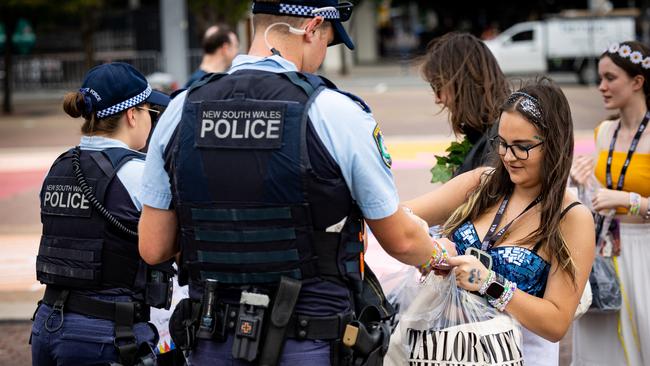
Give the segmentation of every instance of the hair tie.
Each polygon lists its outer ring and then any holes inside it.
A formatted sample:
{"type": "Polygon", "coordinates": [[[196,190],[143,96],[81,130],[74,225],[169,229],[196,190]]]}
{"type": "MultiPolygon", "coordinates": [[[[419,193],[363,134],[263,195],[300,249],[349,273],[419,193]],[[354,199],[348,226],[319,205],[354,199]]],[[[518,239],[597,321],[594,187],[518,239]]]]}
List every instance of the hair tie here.
{"type": "Polygon", "coordinates": [[[77,103],[77,108],[82,111],[81,112],[82,116],[87,119],[91,119],[93,110],[92,101],[88,88],[80,88],[79,91],[83,98],[84,103],[83,108],[80,104],[78,100],[77,103]]]}

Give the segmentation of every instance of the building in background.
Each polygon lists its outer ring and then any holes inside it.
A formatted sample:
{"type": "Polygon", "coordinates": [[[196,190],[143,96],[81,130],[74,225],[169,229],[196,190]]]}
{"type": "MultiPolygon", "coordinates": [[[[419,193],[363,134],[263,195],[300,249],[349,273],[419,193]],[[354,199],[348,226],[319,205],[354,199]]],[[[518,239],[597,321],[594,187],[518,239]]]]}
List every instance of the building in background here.
{"type": "MultiPolygon", "coordinates": [[[[131,63],[146,74],[167,73],[179,86],[201,60],[200,37],[209,21],[228,19],[237,30],[241,41],[241,52],[246,52],[251,36],[250,12],[245,2],[220,0],[141,0],[95,1],[99,5],[90,11],[80,10],[75,14],[73,5],[87,1],[50,2],[43,0],[41,6],[36,6],[24,15],[31,24],[36,38],[29,54],[12,56],[12,84],[16,90],[68,89],[79,83],[88,65],[89,53],[93,64],[111,61],[123,61],[131,63]],[[209,9],[225,9],[226,14],[213,14],[209,9]],[[82,19],[92,26],[90,39],[82,19]],[[237,16],[238,22],[227,16],[237,16]]],[[[646,14],[650,0],[611,1],[597,0],[544,0],[514,3],[507,0],[450,2],[395,0],[355,0],[356,7],[351,20],[347,25],[356,45],[356,51],[350,52],[339,46],[332,47],[323,66],[328,72],[346,72],[352,65],[409,60],[423,52],[430,39],[453,30],[466,31],[485,38],[491,38],[510,25],[527,20],[541,19],[565,9],[586,9],[610,5],[614,8],[636,7],[640,10],[641,20],[637,22],[637,38],[646,39],[650,30],[646,14]]],[[[0,59],[0,78],[4,78],[4,61],[0,59]]]]}

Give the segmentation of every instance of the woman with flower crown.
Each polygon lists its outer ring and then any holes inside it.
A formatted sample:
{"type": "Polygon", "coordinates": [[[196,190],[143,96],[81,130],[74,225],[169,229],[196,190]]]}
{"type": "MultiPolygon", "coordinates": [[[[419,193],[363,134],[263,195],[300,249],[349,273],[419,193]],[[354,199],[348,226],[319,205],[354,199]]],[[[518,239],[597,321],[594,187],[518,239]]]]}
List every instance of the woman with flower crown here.
{"type": "Polygon", "coordinates": [[[620,254],[615,247],[613,253],[622,294],[621,310],[616,313],[588,313],[574,324],[573,365],[650,365],[650,241],[650,208],[648,196],[650,196],[650,134],[646,129],[650,115],[650,48],[639,42],[631,41],[612,45],[601,55],[598,70],[601,81],[599,85],[605,108],[609,110],[618,110],[618,116],[601,123],[595,130],[597,157],[595,167],[593,158],[584,156],[576,158],[570,177],[581,186],[593,185],[589,179],[593,174],[604,188],[597,189],[591,202],[595,211],[604,212],[615,210],[620,240],[620,254]]]}

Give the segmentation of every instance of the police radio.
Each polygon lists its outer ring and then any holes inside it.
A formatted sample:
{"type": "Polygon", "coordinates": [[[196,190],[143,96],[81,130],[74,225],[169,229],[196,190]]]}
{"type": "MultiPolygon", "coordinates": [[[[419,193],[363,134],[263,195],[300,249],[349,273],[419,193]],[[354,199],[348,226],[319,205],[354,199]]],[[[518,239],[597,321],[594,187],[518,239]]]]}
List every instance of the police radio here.
{"type": "Polygon", "coordinates": [[[137,231],[132,230],[128,228],[109,212],[97,199],[90,188],[81,170],[80,155],[80,148],[78,145],[72,152],[72,163],[73,173],[85,197],[89,200],[92,205],[100,214],[100,215],[116,228],[121,231],[132,236],[137,237],[138,235],[137,231]]]}

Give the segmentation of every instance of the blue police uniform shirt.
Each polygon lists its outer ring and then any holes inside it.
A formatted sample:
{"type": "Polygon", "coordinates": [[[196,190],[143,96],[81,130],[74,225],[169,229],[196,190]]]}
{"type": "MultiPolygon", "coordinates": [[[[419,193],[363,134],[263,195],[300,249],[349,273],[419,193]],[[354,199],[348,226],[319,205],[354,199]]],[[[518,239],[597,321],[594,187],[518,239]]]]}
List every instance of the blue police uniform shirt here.
{"type": "MultiPolygon", "coordinates": [[[[126,162],[118,171],[116,175],[129,194],[134,205],[138,211],[142,211],[142,204],[138,197],[138,192],[141,185],[143,171],[145,166],[144,159],[134,158],[126,162]]],[[[123,148],[135,151],[129,148],[127,144],[119,140],[100,136],[82,136],[79,145],[82,150],[101,151],[110,148],[123,148]]]]}
{"type": "MultiPolygon", "coordinates": [[[[352,99],[335,91],[326,89],[318,95],[309,109],[308,114],[315,131],[330,154],[338,164],[354,199],[367,219],[381,219],[396,213],[399,200],[391,171],[385,164],[373,135],[377,124],[372,115],[365,112],[352,99]]],[[[140,201],[144,204],[159,209],[169,209],[172,197],[169,176],[164,167],[164,151],[181,118],[183,106],[187,92],[183,92],[173,99],[159,120],[151,138],[146,160],[143,182],[139,194],[140,201]]],[[[280,56],[260,57],[239,54],[233,61],[229,74],[239,70],[260,70],[274,72],[298,71],[294,64],[280,56]]]]}

